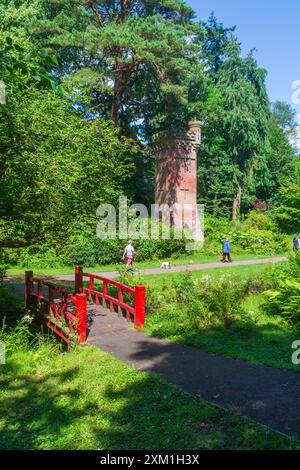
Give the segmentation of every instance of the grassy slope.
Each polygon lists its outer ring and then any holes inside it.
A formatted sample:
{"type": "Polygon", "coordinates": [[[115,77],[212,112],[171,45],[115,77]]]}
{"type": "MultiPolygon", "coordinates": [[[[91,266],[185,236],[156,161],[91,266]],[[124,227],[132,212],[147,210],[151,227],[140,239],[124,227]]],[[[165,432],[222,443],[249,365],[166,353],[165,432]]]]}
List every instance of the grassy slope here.
{"type": "MultiPolygon", "coordinates": [[[[74,267],[67,267],[69,266],[50,268],[46,267],[38,268],[15,266],[7,270],[8,275],[15,276],[24,275],[25,270],[33,270],[36,275],[53,275],[74,274],[74,267]]],[[[218,262],[220,261],[220,257],[207,255],[200,253],[196,253],[192,255],[183,255],[171,261],[173,266],[184,265],[218,262]]],[[[120,264],[98,265],[91,267],[85,267],[85,271],[88,272],[115,271],[119,267],[123,267],[125,264],[120,261],[120,264]]],[[[139,269],[156,268],[160,268],[160,260],[155,260],[139,262],[137,257],[137,261],[135,264],[135,268],[139,269]]],[[[234,260],[240,260],[268,258],[272,256],[249,254],[246,253],[234,255],[234,260]]],[[[277,255],[274,257],[285,256],[285,254],[277,255]]]]}
{"type": "Polygon", "coordinates": [[[158,378],[132,369],[110,356],[90,347],[67,354],[59,354],[45,344],[35,350],[14,352],[9,358],[7,365],[0,367],[0,449],[199,449],[300,449],[300,442],[286,437],[245,419],[211,406],[184,393],[174,387],[168,385],[158,378]]]}
{"type": "MultiPolygon", "coordinates": [[[[251,295],[244,302],[245,313],[240,320],[234,323],[229,327],[225,327],[221,324],[215,325],[209,322],[196,329],[191,328],[188,319],[180,317],[176,313],[172,314],[165,311],[159,311],[146,318],[146,332],[155,336],[166,338],[211,352],[276,367],[285,368],[300,373],[300,366],[293,365],[291,361],[293,341],[299,339],[299,332],[291,327],[278,316],[272,316],[265,314],[260,306],[262,302],[262,297],[257,295],[251,295]]],[[[265,265],[255,265],[251,266],[243,266],[231,267],[229,272],[244,279],[257,275],[269,268],[265,265]]],[[[179,273],[164,277],[156,276],[145,276],[143,279],[146,284],[153,287],[163,284],[163,288],[167,289],[173,278],[177,278],[183,275],[179,273]]],[[[192,273],[193,278],[198,278],[206,274],[215,277],[225,273],[221,268],[212,270],[192,273]]]]}

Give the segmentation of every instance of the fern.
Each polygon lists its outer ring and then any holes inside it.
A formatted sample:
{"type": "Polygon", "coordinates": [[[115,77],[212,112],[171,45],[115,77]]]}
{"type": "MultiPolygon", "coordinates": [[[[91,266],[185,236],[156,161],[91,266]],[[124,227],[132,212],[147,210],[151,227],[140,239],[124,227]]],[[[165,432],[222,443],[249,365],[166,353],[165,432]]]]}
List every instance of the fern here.
{"type": "Polygon", "coordinates": [[[264,293],[265,301],[264,306],[267,311],[274,314],[278,314],[284,316],[288,320],[294,323],[300,322],[300,279],[286,279],[288,280],[281,281],[277,290],[269,290],[264,293]]]}

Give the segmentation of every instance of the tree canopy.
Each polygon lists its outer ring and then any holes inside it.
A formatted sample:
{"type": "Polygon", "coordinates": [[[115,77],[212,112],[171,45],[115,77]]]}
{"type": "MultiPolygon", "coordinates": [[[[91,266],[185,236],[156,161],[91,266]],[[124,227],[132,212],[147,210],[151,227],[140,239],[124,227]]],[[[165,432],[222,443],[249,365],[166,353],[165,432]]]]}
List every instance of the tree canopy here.
{"type": "Polygon", "coordinates": [[[180,131],[185,129],[189,119],[201,119],[204,123],[202,147],[199,151],[199,200],[210,214],[236,219],[251,209],[258,200],[270,208],[281,203],[283,196],[282,188],[299,177],[298,159],[291,145],[296,124],[294,111],[285,102],[270,103],[265,86],[267,71],[257,65],[254,50],[243,56],[234,28],[225,26],[212,14],[206,22],[197,22],[192,8],[183,0],[0,0],[0,71],[7,90],[7,103],[0,106],[0,240],[3,246],[18,246],[31,242],[60,244],[78,219],[94,224],[96,206],[102,201],[113,202],[123,193],[133,201],[149,204],[153,201],[154,156],[151,144],[154,133],[166,129],[180,131]]]}

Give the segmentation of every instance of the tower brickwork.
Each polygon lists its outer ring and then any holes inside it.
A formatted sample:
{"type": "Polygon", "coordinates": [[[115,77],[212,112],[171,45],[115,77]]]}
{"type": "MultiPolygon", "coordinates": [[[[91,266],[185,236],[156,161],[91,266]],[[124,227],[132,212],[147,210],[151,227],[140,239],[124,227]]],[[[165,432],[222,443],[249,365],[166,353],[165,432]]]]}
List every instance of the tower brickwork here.
{"type": "Polygon", "coordinates": [[[190,228],[195,227],[197,199],[197,157],[198,149],[201,143],[201,133],[202,123],[199,121],[190,121],[188,133],[178,134],[163,133],[157,136],[155,143],[156,157],[155,198],[155,204],[172,206],[176,209],[172,211],[173,225],[182,228],[182,207],[185,207],[184,226],[190,228]],[[194,208],[189,210],[189,206],[194,208]]]}

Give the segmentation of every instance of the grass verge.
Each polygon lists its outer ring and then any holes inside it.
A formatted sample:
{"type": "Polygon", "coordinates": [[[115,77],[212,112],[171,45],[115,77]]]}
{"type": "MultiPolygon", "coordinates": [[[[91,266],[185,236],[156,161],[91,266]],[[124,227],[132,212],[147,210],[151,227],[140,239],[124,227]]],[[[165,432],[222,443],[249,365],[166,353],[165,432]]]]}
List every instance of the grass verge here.
{"type": "Polygon", "coordinates": [[[209,405],[184,393],[154,376],[138,372],[120,362],[111,356],[91,347],[65,354],[58,353],[51,344],[42,344],[34,349],[11,352],[6,365],[0,366],[0,449],[169,449],[300,449],[300,441],[282,435],[253,422],[209,405]]]}

